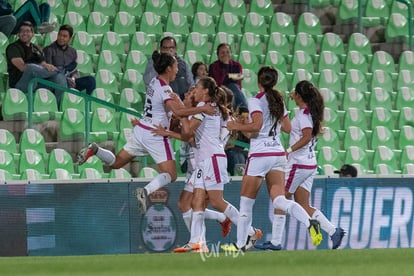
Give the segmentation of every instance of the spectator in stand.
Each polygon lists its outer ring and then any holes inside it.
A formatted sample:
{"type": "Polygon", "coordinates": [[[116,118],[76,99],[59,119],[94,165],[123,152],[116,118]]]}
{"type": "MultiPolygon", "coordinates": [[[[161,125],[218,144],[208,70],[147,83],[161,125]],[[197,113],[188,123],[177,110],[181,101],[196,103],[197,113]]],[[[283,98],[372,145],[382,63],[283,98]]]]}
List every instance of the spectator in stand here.
{"type": "Polygon", "coordinates": [[[198,80],[204,77],[208,76],[208,70],[207,66],[204,62],[198,61],[192,65],[191,69],[193,76],[194,82],[195,84],[199,81],[198,80]]]}
{"type": "Polygon", "coordinates": [[[242,66],[239,62],[232,60],[232,54],[230,45],[226,43],[222,43],[218,45],[216,53],[218,58],[215,62],[210,65],[209,70],[209,76],[214,78],[218,86],[224,85],[233,91],[234,97],[233,110],[237,112],[237,109],[242,106],[247,108],[247,101],[241,89],[242,87],[241,82],[243,78],[242,70],[242,66]]]}
{"type": "MultiPolygon", "coordinates": [[[[28,86],[30,81],[34,78],[41,78],[55,83],[63,87],[67,87],[67,83],[65,75],[60,73],[58,69],[52,64],[46,62],[43,52],[39,46],[31,43],[31,41],[34,35],[34,28],[31,22],[26,21],[22,23],[17,34],[18,40],[8,45],[6,49],[6,54],[9,79],[9,86],[12,88],[17,88],[26,93],[28,92],[28,86]]],[[[59,103],[63,91],[55,90],[54,92],[59,103]]],[[[42,86],[43,85],[38,85],[35,89],[42,86]]]]}
{"type": "Polygon", "coordinates": [[[77,71],[77,53],[75,49],[69,45],[74,33],[73,27],[69,25],[65,24],[60,27],[57,37],[57,40],[52,43],[44,48],[45,60],[49,63],[54,65],[60,72],[66,76],[68,82],[68,86],[76,89],[80,91],[85,90],[89,95],[96,87],[96,79],[92,76],[86,76],[80,77],[79,71],[77,71]]]}
{"type": "Polygon", "coordinates": [[[14,12],[10,3],[6,0],[0,0],[0,31],[6,34],[6,36],[10,36],[12,34],[18,34],[19,29],[23,22],[28,21],[32,23],[36,27],[38,32],[42,34],[50,32],[55,29],[55,23],[49,23],[50,11],[50,5],[47,3],[43,3],[39,5],[35,0],[28,0],[25,2],[14,12]]]}
{"type": "MultiPolygon", "coordinates": [[[[190,67],[187,62],[178,56],[177,55],[177,44],[175,38],[167,36],[160,40],[160,53],[167,53],[175,57],[178,63],[178,72],[175,79],[169,83],[170,86],[175,93],[179,95],[181,100],[183,100],[185,94],[194,84],[193,75],[190,67]]],[[[147,89],[152,79],[158,75],[154,68],[154,64],[152,58],[148,62],[143,78],[147,89]]]]}
{"type": "Polygon", "coordinates": [[[339,177],[357,177],[358,172],[356,168],[353,166],[349,164],[344,164],[341,168],[340,170],[337,170],[333,172],[339,174],[339,177]]]}

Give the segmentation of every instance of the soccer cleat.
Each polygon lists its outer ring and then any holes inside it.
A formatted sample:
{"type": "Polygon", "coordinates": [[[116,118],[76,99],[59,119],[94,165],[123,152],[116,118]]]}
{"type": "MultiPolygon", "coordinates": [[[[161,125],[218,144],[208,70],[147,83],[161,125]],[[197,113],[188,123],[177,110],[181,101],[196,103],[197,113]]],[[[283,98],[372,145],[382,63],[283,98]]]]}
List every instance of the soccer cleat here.
{"type": "Polygon", "coordinates": [[[143,188],[138,187],[136,190],[136,196],[138,203],[138,207],[141,213],[142,214],[144,215],[146,213],[148,205],[148,198],[147,191],[143,188]]]}
{"type": "Polygon", "coordinates": [[[311,219],[308,221],[310,222],[310,226],[308,228],[311,239],[314,246],[318,246],[321,242],[323,238],[320,230],[320,224],[317,220],[311,219]]]}
{"type": "Polygon", "coordinates": [[[240,248],[239,249],[235,243],[231,243],[227,244],[224,244],[220,246],[221,249],[226,252],[238,252],[240,251],[245,252],[246,250],[246,248],[244,247],[240,248]]]}
{"type": "Polygon", "coordinates": [[[248,237],[245,247],[246,250],[253,248],[257,241],[257,240],[261,239],[261,238],[263,235],[261,230],[257,228],[254,228],[255,233],[253,235],[249,236],[248,237]]]}
{"type": "Polygon", "coordinates": [[[231,222],[229,218],[227,216],[226,219],[222,222],[220,222],[220,224],[222,228],[222,236],[225,237],[230,233],[231,229],[231,222]]]}
{"type": "MultiPolygon", "coordinates": [[[[204,249],[202,245],[199,243],[194,244],[190,243],[188,243],[184,245],[184,246],[176,248],[172,251],[175,253],[186,253],[194,251],[195,252],[202,252],[200,251],[198,250],[204,249]]],[[[205,251],[201,251],[203,252],[205,251]]],[[[208,248],[207,249],[208,251],[208,248]]]]}
{"type": "Polygon", "coordinates": [[[81,149],[79,153],[77,155],[77,161],[78,165],[81,165],[85,163],[91,156],[95,155],[98,149],[98,145],[95,143],[90,143],[88,146],[88,147],[81,149]]]}
{"type": "Polygon", "coordinates": [[[262,244],[256,244],[253,246],[257,249],[264,250],[271,250],[275,251],[282,250],[282,248],[281,244],[275,245],[272,244],[271,241],[268,241],[262,244]]]}
{"type": "Polygon", "coordinates": [[[43,22],[42,24],[37,27],[38,32],[41,34],[49,33],[55,30],[56,26],[56,23],[43,22]]]}
{"type": "Polygon", "coordinates": [[[342,228],[338,227],[339,228],[336,228],[335,232],[331,237],[332,245],[332,249],[337,249],[341,244],[343,238],[346,232],[342,228]]]}

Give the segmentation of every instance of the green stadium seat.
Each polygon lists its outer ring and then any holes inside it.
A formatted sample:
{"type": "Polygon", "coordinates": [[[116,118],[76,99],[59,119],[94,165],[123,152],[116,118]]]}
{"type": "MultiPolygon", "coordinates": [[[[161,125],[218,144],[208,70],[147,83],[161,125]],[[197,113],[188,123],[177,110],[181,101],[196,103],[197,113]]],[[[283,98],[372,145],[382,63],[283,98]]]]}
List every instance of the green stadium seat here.
{"type": "Polygon", "coordinates": [[[337,148],[330,147],[328,146],[324,146],[319,149],[317,155],[317,161],[319,165],[324,165],[329,164],[335,167],[340,168],[342,163],[337,148]]]}
{"type": "Polygon", "coordinates": [[[322,39],[323,35],[322,34],[322,28],[321,23],[319,19],[314,13],[310,12],[305,12],[301,14],[300,13],[296,27],[296,32],[297,34],[303,32],[308,34],[311,35],[314,40],[319,43],[322,39]]]}
{"type": "Polygon", "coordinates": [[[349,0],[347,1],[340,1],[339,4],[337,15],[337,22],[341,23],[341,24],[345,23],[356,22],[358,18],[358,0],[349,0]]]}
{"type": "Polygon", "coordinates": [[[333,129],[329,127],[323,127],[322,134],[322,135],[318,137],[317,148],[318,149],[326,146],[330,147],[334,149],[339,149],[340,147],[339,138],[336,130],[333,129]]]}
{"type": "Polygon", "coordinates": [[[17,148],[17,144],[14,135],[7,129],[0,129],[0,150],[5,150],[12,154],[14,159],[17,160],[20,154],[19,153],[17,148]]]}
{"type": "Polygon", "coordinates": [[[406,107],[402,107],[398,117],[397,125],[397,129],[399,129],[403,127],[401,126],[408,125],[414,126],[414,107],[408,106],[404,106],[406,107]]]}
{"type": "Polygon", "coordinates": [[[144,74],[146,67],[148,63],[148,59],[146,55],[142,51],[138,50],[132,50],[130,51],[129,51],[127,56],[124,70],[131,69],[132,69],[136,70],[142,74],[144,74]]]}
{"type": "Polygon", "coordinates": [[[330,32],[324,34],[320,43],[320,48],[319,52],[321,53],[324,51],[331,51],[337,55],[342,63],[345,59],[346,55],[345,54],[345,48],[344,43],[342,39],[338,34],[330,32]]]}
{"type": "Polygon", "coordinates": [[[144,167],[140,170],[139,175],[139,177],[142,178],[148,178],[152,179],[160,173],[152,167],[144,167]]]}
{"type": "Polygon", "coordinates": [[[410,145],[414,145],[414,126],[404,125],[400,130],[398,138],[398,149],[404,149],[405,147],[410,145]]]}
{"type": "Polygon", "coordinates": [[[19,120],[26,119],[28,110],[28,101],[26,96],[23,92],[18,89],[14,88],[8,88],[2,102],[2,108],[1,108],[3,120],[19,120]]]}
{"type": "Polygon", "coordinates": [[[104,33],[109,32],[110,30],[110,21],[109,16],[106,15],[101,12],[97,11],[94,11],[90,13],[86,22],[86,31],[91,35],[92,35],[97,42],[101,40],[104,33]]]}
{"type": "Polygon", "coordinates": [[[290,44],[288,39],[286,35],[279,32],[272,32],[269,36],[269,38],[267,44],[267,51],[271,51],[275,50],[282,54],[284,56],[287,63],[290,63],[292,57],[291,53],[290,44]]]}
{"type": "Polygon", "coordinates": [[[138,111],[138,112],[142,113],[144,105],[143,100],[144,95],[143,95],[139,93],[135,90],[131,88],[125,88],[121,90],[119,101],[119,105],[126,108],[131,107],[138,111]]]}
{"type": "Polygon", "coordinates": [[[384,164],[390,167],[391,171],[395,173],[398,169],[398,164],[394,151],[390,148],[384,145],[375,148],[372,162],[374,170],[379,164],[384,164]]]}
{"type": "Polygon", "coordinates": [[[296,34],[296,36],[293,43],[293,53],[297,51],[306,51],[310,56],[314,56],[317,54],[315,41],[310,34],[304,33],[305,32],[301,32],[296,34]]]}
{"type": "MultiPolygon", "coordinates": [[[[195,8],[196,14],[200,12],[203,12],[209,14],[214,20],[214,22],[217,22],[217,18],[218,16],[221,12],[221,7],[218,2],[217,0],[202,1],[202,0],[201,1],[197,1],[196,5],[195,3],[195,8]]],[[[194,31],[198,31],[199,33],[199,30],[192,30],[194,31]]],[[[195,20],[195,16],[194,19],[192,20],[195,20]]]]}
{"type": "Polygon", "coordinates": [[[349,71],[345,73],[344,86],[344,91],[348,90],[347,89],[352,87],[364,92],[364,91],[368,91],[368,85],[365,74],[360,70],[356,69],[350,69],[349,71]]]}
{"type": "MultiPolygon", "coordinates": [[[[63,19],[63,24],[69,24],[74,27],[73,28],[77,30],[77,32],[82,31],[86,31],[86,24],[85,20],[83,16],[77,12],[73,11],[67,11],[63,19]]],[[[87,15],[88,14],[91,12],[87,11],[87,15]]]]}
{"type": "Polygon", "coordinates": [[[136,50],[138,50],[142,52],[149,58],[151,57],[153,52],[155,49],[154,45],[155,43],[155,36],[148,35],[145,31],[137,31],[139,32],[135,32],[135,33],[131,38],[129,51],[136,50]]]}
{"type": "Polygon", "coordinates": [[[398,13],[402,15],[407,18],[408,18],[408,8],[405,4],[398,1],[392,1],[391,5],[390,6],[390,11],[389,9],[390,14],[393,13],[398,13]]]}
{"type": "Polygon", "coordinates": [[[121,62],[118,55],[113,51],[111,50],[102,50],[98,57],[98,61],[96,67],[96,69],[98,72],[102,70],[108,70],[117,77],[118,81],[122,78],[123,72],[122,74],[121,62]]]}
{"type": "Polygon", "coordinates": [[[376,70],[384,70],[384,71],[389,73],[390,74],[394,74],[395,72],[395,65],[393,57],[388,52],[379,50],[381,51],[378,51],[374,52],[371,62],[370,67],[370,72],[374,72],[376,70]]]}
{"type": "MultiPolygon", "coordinates": [[[[221,13],[226,12],[230,12],[234,14],[238,17],[240,22],[243,22],[245,19],[247,12],[248,12],[246,6],[245,1],[241,0],[234,0],[230,1],[222,1],[221,6],[221,13]]],[[[201,1],[204,2],[208,2],[206,1],[201,1]]]]}
{"type": "Polygon", "coordinates": [[[414,105],[414,89],[410,89],[409,87],[400,87],[396,94],[396,97],[394,102],[395,106],[394,109],[396,110],[400,110],[404,107],[413,107],[414,105]]]}
{"type": "Polygon", "coordinates": [[[137,31],[136,20],[137,22],[136,16],[127,11],[119,11],[115,16],[113,26],[113,31],[116,33],[120,35],[124,42],[129,42],[130,38],[137,31]]]}
{"type": "Polygon", "coordinates": [[[250,51],[245,50],[241,50],[238,56],[238,62],[240,62],[243,68],[248,69],[250,69],[256,72],[259,70],[260,66],[260,62],[256,55],[250,51]]]}
{"type": "Polygon", "coordinates": [[[284,92],[290,92],[289,90],[287,77],[286,76],[284,72],[286,72],[287,71],[282,71],[277,68],[278,72],[278,81],[276,85],[276,87],[279,91],[284,92]]]}
{"type": "Polygon", "coordinates": [[[45,179],[47,177],[43,177],[42,173],[35,169],[27,168],[28,169],[24,169],[20,174],[20,179],[23,180],[33,181],[45,179]]]}
{"type": "Polygon", "coordinates": [[[309,0],[309,3],[312,8],[318,9],[325,8],[329,7],[332,3],[331,4],[331,0],[309,0]]]}
{"type": "Polygon", "coordinates": [[[383,25],[387,22],[389,14],[389,7],[387,4],[386,0],[377,0],[375,1],[367,1],[366,4],[363,15],[362,19],[362,23],[364,27],[372,27],[376,26],[383,25]]]}
{"type": "Polygon", "coordinates": [[[4,33],[0,32],[0,49],[1,53],[5,53],[6,51],[6,49],[9,43],[9,39],[8,38],[4,33]]]}
{"type": "Polygon", "coordinates": [[[324,106],[333,109],[333,110],[338,109],[338,101],[337,94],[329,88],[327,87],[325,87],[321,88],[320,86],[319,90],[324,100],[324,106]]]}
{"type": "Polygon", "coordinates": [[[138,19],[142,16],[143,13],[143,9],[142,4],[146,1],[144,0],[122,0],[124,1],[119,1],[119,12],[128,12],[137,17],[135,18],[138,19]]]}
{"type": "MultiPolygon", "coordinates": [[[[55,14],[58,18],[59,22],[62,20],[66,10],[66,5],[60,0],[50,0],[46,2],[49,4],[50,8],[51,14],[55,14]]],[[[47,43],[46,45],[48,45],[47,43]]],[[[50,23],[50,20],[49,21],[50,23]]]]}
{"type": "Polygon", "coordinates": [[[116,141],[115,148],[116,146],[116,152],[119,152],[124,146],[130,137],[132,136],[133,132],[132,127],[128,127],[130,128],[125,128],[121,130],[117,140],[116,141]]]}
{"type": "Polygon", "coordinates": [[[190,67],[196,62],[200,62],[200,61],[205,63],[205,61],[204,57],[201,52],[200,52],[196,50],[186,50],[184,53],[183,57],[186,62],[190,65],[190,67]]]}
{"type": "Polygon", "coordinates": [[[274,13],[273,4],[271,0],[263,0],[261,1],[250,1],[250,7],[249,11],[258,13],[262,15],[266,18],[267,22],[268,23],[269,23],[274,13]]]}
{"type": "MultiPolygon", "coordinates": [[[[80,179],[81,178],[85,178],[81,176],[83,172],[84,174],[84,170],[88,168],[91,168],[95,170],[102,175],[104,173],[103,164],[102,160],[100,159],[95,155],[91,157],[86,161],[86,162],[81,165],[77,165],[76,169],[77,173],[81,175],[80,179]]],[[[84,176],[85,176],[85,174],[83,175],[84,176]]]]}
{"type": "MultiPolygon", "coordinates": [[[[105,102],[114,104],[115,103],[113,95],[111,92],[103,88],[99,88],[99,87],[92,91],[91,96],[92,96],[101,100],[105,101],[105,102]]],[[[92,111],[96,110],[96,108],[102,107],[107,108],[113,111],[115,110],[108,107],[94,101],[92,101],[90,105],[90,110],[92,111]]]]}
{"type": "Polygon", "coordinates": [[[153,37],[152,41],[159,41],[160,37],[164,30],[164,25],[161,19],[161,16],[157,13],[146,11],[145,11],[141,17],[140,19],[140,23],[138,29],[140,32],[144,32],[148,35],[152,37],[153,37]]]}
{"type": "Polygon", "coordinates": [[[83,50],[76,50],[77,52],[77,69],[82,76],[93,75],[91,76],[95,75],[94,70],[94,64],[92,58],[88,53],[83,50]]]}
{"type": "MultiPolygon", "coordinates": [[[[394,90],[392,76],[387,71],[381,70],[378,69],[373,72],[371,78],[369,85],[369,88],[372,93],[376,88],[382,88],[383,90],[392,92],[394,90]]],[[[390,100],[389,104],[392,105],[392,103],[390,100]]]]}
{"type": "Polygon", "coordinates": [[[251,52],[255,54],[259,60],[259,62],[261,65],[264,61],[265,56],[264,53],[264,46],[261,39],[259,34],[251,32],[244,32],[242,36],[239,45],[239,51],[243,51],[246,50],[251,52]]]}
{"type": "Polygon", "coordinates": [[[1,169],[0,170],[0,181],[2,184],[6,184],[9,180],[13,180],[15,179],[11,173],[5,170],[1,169]]]}
{"type": "Polygon", "coordinates": [[[170,6],[170,12],[178,12],[187,17],[191,22],[191,19],[190,19],[194,14],[194,7],[192,2],[190,1],[171,1],[170,6]]]}
{"type": "Polygon", "coordinates": [[[50,153],[47,160],[47,173],[51,174],[57,169],[64,169],[71,174],[75,173],[74,172],[74,163],[72,158],[70,154],[65,149],[61,148],[54,148],[50,153]]]}
{"type": "Polygon", "coordinates": [[[69,108],[74,108],[84,112],[85,109],[85,101],[83,97],[78,96],[71,93],[64,93],[62,96],[61,104],[60,109],[62,112],[69,108]]]}
{"type": "Polygon", "coordinates": [[[22,154],[25,150],[30,149],[32,149],[41,154],[44,160],[47,160],[48,154],[46,150],[46,143],[44,138],[42,134],[37,130],[33,129],[30,129],[26,128],[22,133],[19,140],[19,152],[22,154]]]}
{"type": "Polygon", "coordinates": [[[399,90],[399,88],[404,87],[409,87],[410,89],[414,89],[414,71],[410,69],[404,69],[399,71],[396,82],[396,90],[399,90]]]}
{"type": "Polygon", "coordinates": [[[383,107],[388,110],[392,110],[392,101],[390,92],[388,92],[385,88],[378,86],[373,89],[372,89],[370,97],[368,104],[368,109],[371,110],[375,109],[377,107],[383,107]]]}
{"type": "Polygon", "coordinates": [[[54,168],[49,174],[49,179],[64,180],[69,180],[73,179],[73,174],[72,174],[68,171],[66,169],[60,168],[54,168]]]}
{"type": "Polygon", "coordinates": [[[392,131],[388,128],[384,126],[379,125],[372,128],[372,132],[371,136],[370,147],[371,149],[375,149],[379,146],[386,146],[391,149],[395,149],[396,148],[395,144],[395,140],[392,131]]]}
{"type": "Polygon", "coordinates": [[[145,94],[146,90],[145,84],[143,80],[143,76],[141,73],[134,69],[127,69],[124,73],[122,78],[120,82],[120,90],[124,89],[129,87],[132,88],[141,94],[145,94]]]}
{"type": "Polygon", "coordinates": [[[94,0],[92,6],[92,10],[95,11],[101,12],[103,14],[109,17],[111,22],[113,22],[114,17],[116,13],[113,11],[116,11],[117,7],[114,2],[118,0],[94,0]]]}
{"type": "Polygon", "coordinates": [[[109,173],[109,178],[113,179],[126,180],[131,180],[132,178],[131,174],[125,169],[124,168],[120,168],[118,169],[112,169],[109,173]]]}
{"type": "Polygon", "coordinates": [[[101,172],[94,168],[87,167],[82,170],[81,169],[80,175],[80,179],[96,180],[104,178],[101,172]]]}
{"type": "Polygon", "coordinates": [[[102,107],[98,107],[92,112],[91,119],[91,129],[89,138],[91,142],[95,142],[98,143],[110,140],[116,140],[118,133],[116,125],[116,120],[113,112],[107,108],[102,107]]]}
{"type": "Polygon", "coordinates": [[[188,34],[187,39],[185,43],[184,51],[191,50],[197,51],[198,52],[203,56],[203,60],[208,61],[210,60],[210,46],[209,35],[207,34],[196,32],[190,32],[192,33],[188,34]]]}
{"type": "Polygon", "coordinates": [[[282,12],[275,12],[271,19],[269,29],[269,33],[278,32],[279,32],[287,36],[288,40],[291,42],[293,42],[296,35],[295,26],[292,18],[289,14],[282,12]]]}
{"type": "Polygon", "coordinates": [[[343,123],[343,129],[347,129],[351,126],[356,126],[362,129],[362,130],[366,130],[369,129],[368,126],[368,122],[367,117],[364,111],[360,109],[352,107],[351,107],[346,110],[345,111],[343,123]]]}
{"type": "Polygon", "coordinates": [[[88,32],[84,31],[76,31],[73,37],[72,42],[72,46],[77,50],[82,50],[84,51],[92,57],[94,62],[97,58],[97,52],[95,47],[95,43],[94,39],[88,32]]]}
{"type": "Polygon", "coordinates": [[[170,12],[167,17],[165,27],[165,31],[168,32],[174,33],[175,35],[180,37],[180,41],[185,41],[190,30],[187,18],[183,13],[179,12],[170,12]]]}
{"type": "Polygon", "coordinates": [[[96,76],[96,87],[99,88],[104,88],[114,94],[117,94],[119,90],[118,88],[118,84],[117,79],[115,75],[111,70],[106,69],[102,69],[97,71],[96,76]]]}
{"type": "Polygon", "coordinates": [[[335,130],[339,130],[341,129],[340,120],[336,111],[328,107],[325,107],[324,110],[324,116],[323,125],[331,128],[335,130]]]}
{"type": "Polygon", "coordinates": [[[368,63],[365,57],[361,52],[352,50],[353,51],[348,51],[347,57],[345,59],[344,68],[344,72],[347,72],[351,70],[351,69],[355,69],[360,71],[363,73],[368,73],[368,63]]]}
{"type": "Polygon", "coordinates": [[[341,71],[341,63],[338,57],[334,52],[326,50],[327,51],[323,51],[320,53],[316,68],[317,72],[320,72],[325,69],[329,69],[335,71],[333,72],[340,73],[341,71]]]}
{"type": "Polygon", "coordinates": [[[213,16],[208,13],[204,11],[198,11],[193,17],[193,19],[191,27],[191,31],[194,32],[207,35],[209,40],[212,40],[214,36],[216,33],[216,28],[213,16]]]}
{"type": "Polygon", "coordinates": [[[57,102],[56,97],[53,92],[46,88],[37,88],[34,94],[33,103],[33,111],[32,116],[34,122],[44,122],[50,120],[60,120],[61,114],[58,110],[58,106],[57,102]]]}
{"type": "Polygon", "coordinates": [[[264,64],[275,67],[277,69],[280,71],[285,72],[287,72],[287,66],[286,61],[284,57],[280,52],[273,50],[269,51],[267,51],[264,62],[264,64]]]}
{"type": "Polygon", "coordinates": [[[343,148],[347,150],[350,146],[357,145],[363,148],[363,149],[367,149],[369,148],[368,139],[366,134],[363,129],[357,126],[349,126],[349,127],[345,129],[345,131],[343,141],[343,148]]]}
{"type": "Polygon", "coordinates": [[[373,129],[377,126],[384,126],[389,129],[394,129],[394,120],[390,110],[381,106],[373,108],[372,110],[371,127],[373,129]]]}
{"type": "Polygon", "coordinates": [[[249,32],[254,33],[260,35],[260,37],[264,42],[267,38],[269,33],[266,21],[264,16],[261,14],[254,12],[249,12],[248,14],[247,12],[245,19],[243,23],[243,31],[244,33],[249,32]]]}
{"type": "Polygon", "coordinates": [[[374,173],[380,176],[389,175],[398,174],[392,166],[388,164],[380,163],[378,164],[376,164],[374,168],[374,173]]]}
{"type": "Polygon", "coordinates": [[[169,13],[169,9],[167,1],[163,0],[147,0],[145,1],[144,10],[144,14],[148,12],[152,12],[152,13],[156,14],[161,17],[164,22],[165,22],[167,17],[169,13]]]}
{"type": "Polygon", "coordinates": [[[401,167],[404,167],[405,164],[414,164],[414,147],[411,143],[411,145],[408,145],[400,149],[402,150],[401,155],[401,167]]]}
{"type": "Polygon", "coordinates": [[[407,17],[399,13],[391,13],[385,27],[385,41],[388,42],[404,41],[408,41],[408,28],[409,30],[407,17]]]}
{"type": "MultiPolygon", "coordinates": [[[[58,31],[54,31],[44,34],[44,37],[43,46],[45,46],[49,45],[55,41],[56,41],[57,37],[58,31]]],[[[1,50],[1,45],[0,48],[1,50]]]]}
{"type": "Polygon", "coordinates": [[[369,61],[370,61],[372,57],[372,50],[371,43],[368,37],[365,35],[361,33],[357,33],[355,32],[350,35],[348,42],[348,53],[351,51],[357,51],[364,55],[368,62],[369,61]]]}
{"type": "Polygon", "coordinates": [[[365,170],[369,170],[370,166],[369,165],[369,159],[367,154],[365,150],[361,147],[353,145],[346,149],[344,159],[344,163],[347,164],[358,164],[365,170]]]}
{"type": "Polygon", "coordinates": [[[312,73],[314,72],[314,68],[313,61],[311,57],[308,53],[307,51],[299,50],[298,50],[293,53],[292,57],[291,68],[291,72],[294,72],[299,69],[303,69],[307,71],[308,72],[312,73]]]}
{"type": "Polygon", "coordinates": [[[365,99],[364,93],[356,88],[352,87],[350,87],[345,90],[342,101],[342,108],[343,110],[347,110],[352,107],[357,108],[361,110],[366,110],[367,108],[367,103],[365,99]]]}
{"type": "MultiPolygon", "coordinates": [[[[70,12],[75,12],[82,16],[84,20],[85,18],[86,20],[91,11],[90,7],[89,2],[88,0],[79,0],[75,1],[67,1],[66,6],[66,10],[67,14],[70,12]]],[[[65,21],[64,24],[66,23],[65,21]]]]}
{"type": "Polygon", "coordinates": [[[16,163],[13,154],[6,150],[2,149],[0,149],[0,169],[6,171],[11,174],[16,174],[16,163]]]}
{"type": "Polygon", "coordinates": [[[402,165],[402,173],[408,175],[414,175],[414,164],[410,163],[409,163],[402,165]]]}
{"type": "Polygon", "coordinates": [[[243,68],[243,74],[244,78],[242,82],[243,88],[245,89],[250,93],[254,93],[258,91],[257,80],[257,71],[251,69],[245,68],[243,68]]]}
{"type": "Polygon", "coordinates": [[[45,173],[45,164],[44,159],[42,154],[33,149],[24,149],[26,150],[22,151],[20,156],[18,168],[18,172],[19,174],[23,174],[26,169],[33,169],[39,172],[40,173],[45,173]]]}
{"type": "Polygon", "coordinates": [[[219,16],[217,26],[216,24],[217,30],[217,32],[225,32],[231,34],[232,34],[237,37],[239,37],[242,33],[242,25],[240,22],[238,16],[230,12],[224,12],[219,16]]]}
{"type": "Polygon", "coordinates": [[[328,176],[334,176],[335,174],[334,170],[335,171],[341,169],[339,168],[338,168],[330,164],[323,164],[325,165],[320,165],[320,167],[321,167],[323,171],[323,175],[328,176]]]}
{"type": "Polygon", "coordinates": [[[414,52],[412,51],[406,50],[401,53],[398,59],[398,70],[399,72],[403,70],[412,70],[412,69],[414,65],[414,52]]]}
{"type": "MultiPolygon", "coordinates": [[[[118,121],[117,128],[119,132],[126,128],[132,128],[131,120],[136,119],[138,117],[131,114],[123,112],[119,112],[119,114],[117,114],[114,116],[118,118],[118,121]]],[[[129,107],[129,110],[137,112],[138,111],[133,108],[129,107]]]]}
{"type": "Polygon", "coordinates": [[[85,120],[84,113],[78,109],[74,108],[68,108],[64,109],[60,125],[59,132],[58,140],[61,141],[75,140],[84,139],[85,133],[85,120]]]}
{"type": "Polygon", "coordinates": [[[306,81],[314,82],[314,77],[312,73],[304,69],[296,69],[298,70],[291,72],[293,73],[291,85],[291,91],[295,87],[297,83],[303,80],[308,80],[306,81]]]}

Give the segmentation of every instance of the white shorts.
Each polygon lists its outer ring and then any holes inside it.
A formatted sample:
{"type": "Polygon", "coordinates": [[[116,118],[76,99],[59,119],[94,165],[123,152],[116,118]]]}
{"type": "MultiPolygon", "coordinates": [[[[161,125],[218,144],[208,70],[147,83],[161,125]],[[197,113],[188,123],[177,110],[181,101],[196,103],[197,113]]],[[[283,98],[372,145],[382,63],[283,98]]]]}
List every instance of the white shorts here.
{"type": "Polygon", "coordinates": [[[197,164],[192,176],[189,184],[194,185],[192,187],[207,190],[224,190],[224,184],[229,182],[227,171],[227,159],[225,154],[221,154],[219,155],[215,155],[210,158],[203,161],[197,164]]]}
{"type": "Polygon", "coordinates": [[[243,174],[250,176],[259,176],[264,177],[269,171],[274,170],[285,172],[286,164],[287,162],[285,153],[274,152],[272,153],[254,153],[249,156],[246,164],[245,173],[243,174]]]}
{"type": "Polygon", "coordinates": [[[301,187],[305,189],[310,192],[312,188],[314,176],[317,171],[317,165],[290,164],[288,166],[285,176],[285,191],[294,194],[298,187],[301,187]]]}
{"type": "Polygon", "coordinates": [[[193,193],[194,187],[194,185],[192,181],[194,177],[193,174],[194,176],[194,169],[193,172],[190,174],[187,173],[184,189],[184,190],[189,192],[192,193],[193,193]]]}
{"type": "Polygon", "coordinates": [[[159,135],[154,135],[151,131],[152,128],[140,123],[134,127],[133,133],[124,146],[123,149],[133,156],[143,156],[150,155],[157,164],[170,160],[175,160],[174,154],[170,139],[159,135]]]}

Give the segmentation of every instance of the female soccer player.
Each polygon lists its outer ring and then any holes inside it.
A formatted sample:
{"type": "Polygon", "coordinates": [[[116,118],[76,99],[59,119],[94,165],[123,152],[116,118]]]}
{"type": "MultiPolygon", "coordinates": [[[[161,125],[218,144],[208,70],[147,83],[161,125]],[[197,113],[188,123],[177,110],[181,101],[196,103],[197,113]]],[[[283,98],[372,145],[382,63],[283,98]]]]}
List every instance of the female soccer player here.
{"type": "Polygon", "coordinates": [[[308,227],[313,241],[315,243],[319,242],[320,235],[318,222],[311,219],[303,208],[297,203],[291,200],[287,200],[284,194],[284,189],[286,158],[286,154],[279,137],[281,130],[288,132],[290,131],[290,124],[285,107],[283,97],[280,92],[274,89],[278,79],[278,75],[277,70],[271,67],[265,66],[260,69],[258,73],[258,85],[260,92],[255,97],[248,99],[248,105],[250,121],[246,123],[239,123],[234,121],[227,124],[227,128],[232,131],[238,130],[250,136],[250,148],[244,176],[243,175],[242,182],[240,204],[240,212],[237,227],[237,243],[235,244],[236,250],[243,250],[248,233],[247,232],[252,222],[252,212],[254,203],[259,189],[264,177],[266,180],[267,188],[272,201],[274,208],[280,209],[292,215],[297,219],[308,227]]]}
{"type": "Polygon", "coordinates": [[[140,156],[150,155],[158,165],[160,173],[149,183],[143,188],[137,188],[137,200],[142,213],[145,213],[147,209],[147,199],[148,195],[160,188],[175,180],[177,176],[174,156],[170,139],[157,135],[153,135],[152,131],[156,126],[160,125],[166,128],[170,128],[170,121],[172,113],[178,117],[183,116],[187,116],[201,112],[215,112],[215,109],[207,105],[202,107],[186,108],[174,93],[169,85],[170,82],[174,80],[178,71],[177,59],[168,53],[161,53],[155,50],[152,57],[158,76],[152,79],[147,89],[143,116],[134,128],[133,134],[131,138],[120,152],[115,156],[111,151],[104,149],[93,143],[79,153],[78,158],[78,163],[82,164],[91,156],[95,155],[109,165],[114,169],[121,168],[135,157],[140,156]]]}
{"type": "MultiPolygon", "coordinates": [[[[313,178],[317,171],[317,163],[314,150],[317,142],[317,136],[321,133],[323,117],[324,105],[323,98],[319,91],[311,82],[305,80],[298,82],[290,97],[294,100],[299,109],[292,121],[292,129],[290,135],[289,148],[285,151],[288,155],[288,162],[286,178],[286,195],[289,199],[294,194],[294,200],[300,204],[312,218],[320,223],[320,227],[330,235],[332,243],[332,249],[337,249],[340,245],[345,234],[344,229],[334,226],[325,216],[320,210],[310,206],[309,200],[313,182],[313,178]]],[[[262,249],[270,249],[275,246],[280,246],[281,240],[264,243],[262,249]]],[[[275,231],[282,234],[286,222],[280,214],[282,223],[278,224],[275,231]]]]}

